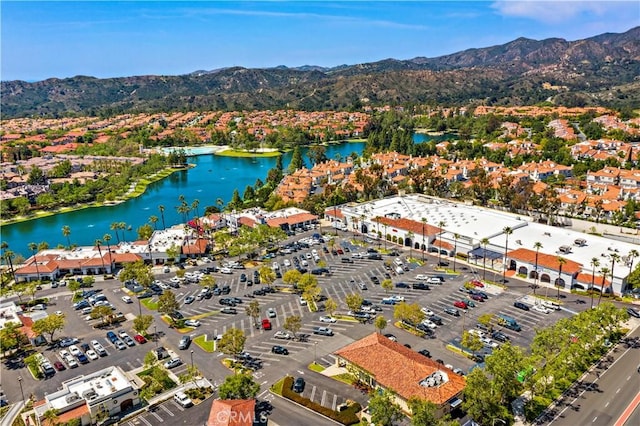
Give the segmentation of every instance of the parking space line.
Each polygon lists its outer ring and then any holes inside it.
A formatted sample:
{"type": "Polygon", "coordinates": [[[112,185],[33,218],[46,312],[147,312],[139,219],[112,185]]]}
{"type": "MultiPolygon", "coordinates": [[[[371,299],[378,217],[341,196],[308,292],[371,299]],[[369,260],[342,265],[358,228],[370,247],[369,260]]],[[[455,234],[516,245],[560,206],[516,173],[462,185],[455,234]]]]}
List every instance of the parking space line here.
{"type": "Polygon", "coordinates": [[[314,385],[312,389],[311,394],[309,398],[312,402],[314,399],[315,392],[316,390],[316,386],[314,385]]]}
{"type": "Polygon", "coordinates": [[[334,394],[334,396],[331,409],[334,410],[336,409],[337,398],[337,394],[334,394]]]}
{"type": "Polygon", "coordinates": [[[169,402],[179,410],[182,411],[186,410],[183,407],[178,404],[173,400],[172,400],[169,402]]]}
{"type": "Polygon", "coordinates": [[[173,417],[176,415],[168,409],[168,408],[161,404],[161,405],[158,406],[161,408],[168,414],[172,417],[173,417]]]}

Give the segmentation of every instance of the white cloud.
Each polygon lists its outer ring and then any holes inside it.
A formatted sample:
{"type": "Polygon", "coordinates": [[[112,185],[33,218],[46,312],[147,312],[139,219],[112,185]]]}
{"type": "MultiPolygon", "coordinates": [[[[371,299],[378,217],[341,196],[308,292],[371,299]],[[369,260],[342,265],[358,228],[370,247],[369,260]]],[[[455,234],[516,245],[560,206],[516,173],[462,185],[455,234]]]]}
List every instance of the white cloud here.
{"type": "Polygon", "coordinates": [[[601,16],[608,12],[615,11],[630,13],[635,6],[637,13],[637,3],[634,1],[619,1],[615,2],[605,1],[584,1],[574,0],[552,1],[524,0],[514,1],[503,0],[505,1],[495,1],[491,6],[500,15],[511,17],[516,17],[529,18],[540,21],[550,23],[559,23],[584,14],[596,16],[601,16]]]}

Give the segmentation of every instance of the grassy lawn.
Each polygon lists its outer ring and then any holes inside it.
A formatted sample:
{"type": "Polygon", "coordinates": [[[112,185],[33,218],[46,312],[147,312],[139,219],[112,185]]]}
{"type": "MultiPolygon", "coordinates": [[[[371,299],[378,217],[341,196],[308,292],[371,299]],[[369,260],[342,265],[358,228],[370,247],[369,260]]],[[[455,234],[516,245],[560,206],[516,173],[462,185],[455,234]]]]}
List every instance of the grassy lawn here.
{"type": "Polygon", "coordinates": [[[354,322],[360,322],[354,318],[355,317],[344,315],[340,315],[334,314],[333,317],[334,318],[341,321],[354,322]]]}
{"type": "Polygon", "coordinates": [[[241,151],[230,149],[222,151],[216,152],[215,155],[234,157],[276,157],[281,155],[282,153],[279,151],[259,152],[241,151]]]}
{"type": "Polygon", "coordinates": [[[214,340],[210,340],[208,341],[204,339],[206,339],[206,335],[201,335],[193,339],[193,342],[202,349],[206,352],[210,353],[214,353],[215,342],[214,340]]]}
{"type": "Polygon", "coordinates": [[[314,362],[310,364],[309,364],[308,368],[313,371],[317,372],[321,372],[325,370],[325,368],[321,365],[314,362]]]}
{"type": "Polygon", "coordinates": [[[216,314],[220,312],[218,311],[211,311],[205,313],[190,317],[189,318],[189,319],[196,320],[202,319],[216,314]]]}
{"type": "Polygon", "coordinates": [[[157,310],[158,308],[158,301],[153,299],[154,298],[151,298],[147,299],[143,299],[141,300],[141,304],[145,306],[147,309],[152,310],[157,310]]]}
{"type": "Polygon", "coordinates": [[[285,378],[283,376],[283,378],[274,383],[271,387],[271,391],[279,395],[282,395],[283,386],[285,378]]]}
{"type": "Polygon", "coordinates": [[[331,376],[331,378],[349,385],[353,385],[354,381],[354,379],[352,375],[348,373],[343,373],[333,376],[331,376]]]}

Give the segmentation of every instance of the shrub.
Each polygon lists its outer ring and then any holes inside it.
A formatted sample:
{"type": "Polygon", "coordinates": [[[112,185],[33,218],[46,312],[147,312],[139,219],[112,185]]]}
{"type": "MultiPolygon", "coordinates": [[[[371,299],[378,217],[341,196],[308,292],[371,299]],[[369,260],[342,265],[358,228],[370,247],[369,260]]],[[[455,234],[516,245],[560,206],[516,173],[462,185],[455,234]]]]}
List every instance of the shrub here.
{"type": "Polygon", "coordinates": [[[360,421],[357,415],[361,410],[360,404],[356,403],[351,404],[345,409],[339,412],[327,407],[325,407],[306,398],[297,393],[292,390],[293,381],[293,377],[287,375],[283,381],[282,396],[321,414],[345,425],[351,425],[359,423],[360,421]]]}

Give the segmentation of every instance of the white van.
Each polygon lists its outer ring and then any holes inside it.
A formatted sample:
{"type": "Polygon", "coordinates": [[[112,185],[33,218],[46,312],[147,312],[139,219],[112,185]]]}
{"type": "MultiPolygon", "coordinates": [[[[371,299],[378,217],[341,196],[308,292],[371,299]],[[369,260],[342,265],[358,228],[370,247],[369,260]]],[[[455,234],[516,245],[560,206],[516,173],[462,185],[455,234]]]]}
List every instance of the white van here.
{"type": "Polygon", "coordinates": [[[394,263],[398,266],[402,267],[403,266],[403,262],[400,258],[396,258],[395,260],[394,258],[394,263]]]}

